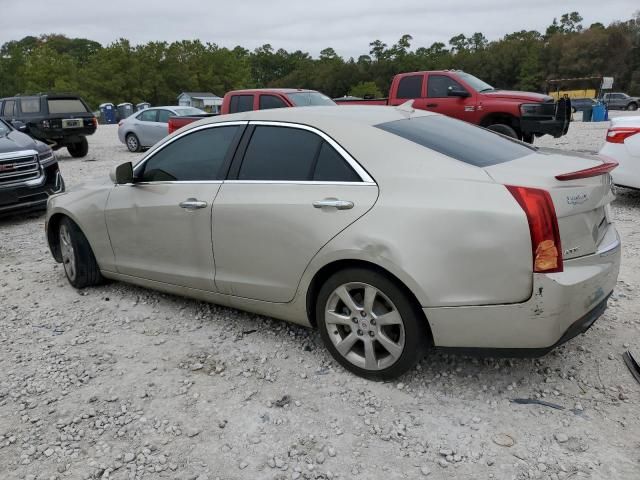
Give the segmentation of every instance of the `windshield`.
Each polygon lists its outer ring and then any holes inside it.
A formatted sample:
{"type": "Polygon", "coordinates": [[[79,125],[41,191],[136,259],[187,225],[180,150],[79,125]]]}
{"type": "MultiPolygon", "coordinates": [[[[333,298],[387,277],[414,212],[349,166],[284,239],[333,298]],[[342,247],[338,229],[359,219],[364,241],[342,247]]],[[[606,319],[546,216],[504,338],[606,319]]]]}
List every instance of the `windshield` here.
{"type": "Polygon", "coordinates": [[[175,111],[176,112],[178,116],[183,116],[198,115],[204,114],[208,113],[200,109],[192,107],[187,107],[185,108],[176,108],[175,111]]]}
{"type": "Polygon", "coordinates": [[[496,89],[490,85],[482,80],[481,80],[474,76],[464,72],[456,72],[459,77],[466,82],[475,90],[479,92],[494,90],[496,89]]]}
{"type": "Polygon", "coordinates": [[[10,132],[10,128],[3,122],[5,121],[0,120],[0,136],[4,136],[8,134],[10,132]]]}
{"type": "Polygon", "coordinates": [[[337,104],[335,102],[325,95],[318,92],[310,92],[304,92],[288,93],[287,96],[295,106],[334,106],[337,104]]]}

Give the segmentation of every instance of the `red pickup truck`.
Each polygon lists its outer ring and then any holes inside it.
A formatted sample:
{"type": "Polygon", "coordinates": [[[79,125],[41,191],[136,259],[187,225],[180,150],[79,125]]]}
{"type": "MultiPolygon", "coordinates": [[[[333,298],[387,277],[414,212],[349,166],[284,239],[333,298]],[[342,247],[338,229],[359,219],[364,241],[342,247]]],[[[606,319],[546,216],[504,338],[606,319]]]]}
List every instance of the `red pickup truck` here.
{"type": "MultiPolygon", "coordinates": [[[[314,90],[294,89],[278,88],[274,89],[255,89],[230,91],[223,98],[221,114],[225,114],[256,110],[302,106],[318,106],[335,105],[335,102],[323,94],[314,90]]],[[[201,119],[202,116],[177,116],[169,118],[168,129],[169,134],[188,124],[201,119]]]]}
{"type": "Polygon", "coordinates": [[[473,76],[462,71],[445,70],[404,73],[395,76],[390,87],[389,97],[384,99],[358,100],[336,100],[338,104],[349,105],[400,105],[413,99],[413,108],[432,111],[482,126],[500,133],[532,143],[535,136],[549,134],[557,138],[567,133],[570,119],[570,105],[564,99],[556,103],[551,96],[536,93],[500,90],[473,76]]]}

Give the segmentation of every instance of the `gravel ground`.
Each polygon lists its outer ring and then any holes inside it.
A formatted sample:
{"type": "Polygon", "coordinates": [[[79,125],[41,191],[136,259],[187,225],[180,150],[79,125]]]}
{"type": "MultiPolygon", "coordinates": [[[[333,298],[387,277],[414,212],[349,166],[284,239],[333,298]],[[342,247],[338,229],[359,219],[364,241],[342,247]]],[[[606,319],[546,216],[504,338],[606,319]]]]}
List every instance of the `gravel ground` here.
{"type": "MultiPolygon", "coordinates": [[[[0,473],[1,479],[291,479],[372,478],[489,479],[640,479],[640,387],[625,368],[620,354],[628,348],[640,355],[640,193],[621,190],[612,209],[625,245],[620,279],[606,314],[586,333],[541,359],[493,360],[438,354],[429,355],[412,371],[394,383],[376,383],[353,377],[332,360],[315,332],[268,318],[116,283],[76,292],[67,282],[61,267],[52,260],[45,242],[42,215],[32,214],[0,220],[0,473]],[[539,398],[560,405],[563,409],[510,403],[512,398],[539,398]]],[[[61,167],[68,186],[105,174],[115,164],[139,158],[118,142],[115,126],[101,126],[90,141],[90,155],[81,161],[60,153],[61,167]]],[[[566,138],[539,140],[539,145],[598,150],[608,124],[574,123],[566,138]]]]}

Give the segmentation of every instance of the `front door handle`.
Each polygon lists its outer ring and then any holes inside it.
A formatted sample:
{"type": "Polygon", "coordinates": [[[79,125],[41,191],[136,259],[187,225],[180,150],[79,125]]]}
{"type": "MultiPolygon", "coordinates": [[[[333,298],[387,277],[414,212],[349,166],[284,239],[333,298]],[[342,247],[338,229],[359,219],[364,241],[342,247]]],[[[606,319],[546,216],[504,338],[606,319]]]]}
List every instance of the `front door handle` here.
{"type": "Polygon", "coordinates": [[[324,208],[326,207],[335,208],[339,210],[347,210],[353,208],[354,204],[353,202],[349,201],[342,200],[329,198],[322,200],[313,202],[313,208],[324,208]]]}
{"type": "Polygon", "coordinates": [[[425,105],[427,106],[425,107],[430,108],[434,108],[438,106],[438,104],[436,103],[430,103],[425,105]]]}
{"type": "Polygon", "coordinates": [[[207,204],[208,205],[206,201],[200,201],[194,198],[191,198],[179,203],[179,206],[184,209],[191,210],[201,209],[207,207],[207,204]]]}

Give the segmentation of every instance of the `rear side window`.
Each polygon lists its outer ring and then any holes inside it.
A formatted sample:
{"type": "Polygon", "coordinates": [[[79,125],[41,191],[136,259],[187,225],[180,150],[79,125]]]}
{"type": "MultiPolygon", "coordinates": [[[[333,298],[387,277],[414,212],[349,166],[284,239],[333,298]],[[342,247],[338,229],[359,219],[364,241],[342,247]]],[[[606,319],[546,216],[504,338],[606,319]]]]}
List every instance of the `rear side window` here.
{"type": "Polygon", "coordinates": [[[141,176],[143,181],[149,182],[158,181],[203,181],[220,180],[223,176],[222,168],[228,151],[240,127],[236,126],[226,126],[199,130],[174,141],[159,151],[144,164],[144,170],[141,176]]]}
{"type": "Polygon", "coordinates": [[[283,108],[287,107],[284,101],[280,98],[274,95],[261,95],[259,101],[259,110],[266,109],[283,108]]]}
{"type": "Polygon", "coordinates": [[[323,141],[318,157],[314,172],[313,181],[341,182],[360,182],[361,180],[357,174],[338,152],[325,141],[323,141]]]}
{"type": "Polygon", "coordinates": [[[415,143],[465,163],[480,167],[485,167],[514,160],[534,153],[535,149],[490,131],[449,117],[433,115],[393,121],[377,125],[376,127],[415,143]]]}
{"type": "Polygon", "coordinates": [[[397,94],[397,98],[402,99],[411,99],[418,98],[422,97],[422,86],[424,75],[413,75],[404,77],[399,82],[397,94]]]}
{"type": "Polygon", "coordinates": [[[35,113],[39,113],[41,109],[40,97],[26,97],[20,99],[20,109],[22,113],[27,114],[35,113]]]}
{"type": "Polygon", "coordinates": [[[231,97],[230,106],[230,113],[235,113],[249,111],[253,111],[253,95],[235,95],[231,97]]]}
{"type": "Polygon", "coordinates": [[[322,139],[314,133],[305,130],[283,127],[257,126],[248,145],[239,173],[238,178],[244,180],[307,181],[311,176],[313,167],[322,139]]]}
{"type": "Polygon", "coordinates": [[[86,108],[80,99],[48,99],[48,109],[50,114],[58,114],[81,113],[86,113],[87,109],[86,108]]]}

